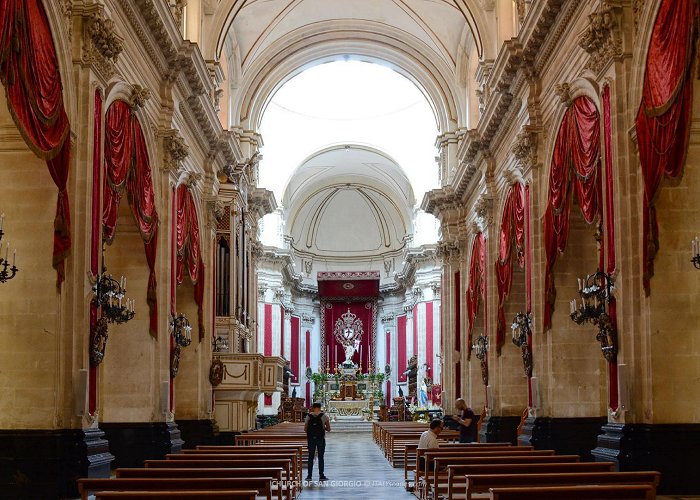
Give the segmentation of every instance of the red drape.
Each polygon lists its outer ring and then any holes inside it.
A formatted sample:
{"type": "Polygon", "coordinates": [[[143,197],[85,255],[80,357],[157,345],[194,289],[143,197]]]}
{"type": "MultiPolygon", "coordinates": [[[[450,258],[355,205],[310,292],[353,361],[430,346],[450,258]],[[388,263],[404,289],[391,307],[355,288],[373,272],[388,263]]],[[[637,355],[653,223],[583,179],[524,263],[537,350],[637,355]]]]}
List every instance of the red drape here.
{"type": "Polygon", "coordinates": [[[183,280],[184,270],[186,268],[194,286],[194,293],[195,301],[198,307],[198,316],[199,338],[203,338],[205,330],[202,306],[203,306],[204,282],[204,266],[201,253],[200,232],[195,199],[186,185],[182,184],[177,189],[176,197],[177,201],[176,230],[177,265],[176,271],[177,283],[181,284],[183,280]]]}
{"type": "Polygon", "coordinates": [[[156,209],[150,162],[145,139],[139,121],[128,104],[122,101],[114,101],[107,111],[105,121],[105,137],[104,158],[106,171],[104,189],[103,217],[104,239],[110,243],[114,238],[119,205],[125,187],[133,215],[143,240],[149,269],[147,297],[150,313],[150,324],[149,329],[152,336],[157,336],[157,306],[155,266],[157,247],[158,217],[156,209]]]}
{"type": "Polygon", "coordinates": [[[105,178],[103,200],[103,228],[105,240],[109,243],[114,239],[118,210],[122,195],[126,185],[127,176],[133,161],[133,127],[131,126],[132,114],[130,106],[125,101],[116,101],[108,107],[105,119],[105,141],[104,150],[105,178]]]}
{"type": "Polygon", "coordinates": [[[569,229],[569,214],[572,187],[576,195],[585,221],[591,224],[599,218],[601,210],[600,139],[600,118],[599,113],[593,101],[583,95],[574,101],[561,122],[554,149],[550,170],[548,199],[544,222],[545,249],[546,257],[544,330],[551,328],[551,317],[556,293],[553,278],[553,269],[558,253],[563,252],[566,247],[569,229]]]}
{"type": "Polygon", "coordinates": [[[0,0],[0,80],[4,86],[9,110],[21,134],[32,151],[42,159],[46,160],[49,171],[58,189],[58,195],[54,227],[53,267],[57,270],[57,286],[61,284],[65,278],[64,262],[71,248],[69,202],[66,190],[70,156],[69,124],[63,101],[61,80],[56,53],[48,20],[41,0],[0,0]]]}
{"type": "Polygon", "coordinates": [[[524,267],[525,261],[525,187],[519,183],[515,183],[510,188],[504,206],[500,230],[498,258],[495,263],[495,272],[498,295],[496,348],[499,354],[505,339],[506,326],[504,310],[504,303],[511,290],[513,267],[513,257],[515,256],[520,267],[524,267]]]}
{"type": "Polygon", "coordinates": [[[467,342],[468,352],[471,352],[473,326],[478,312],[480,302],[485,296],[485,292],[486,278],[485,274],[486,246],[484,234],[480,232],[475,237],[472,245],[470,266],[469,271],[469,281],[466,294],[466,304],[468,325],[467,334],[467,342]]]}
{"type": "Polygon", "coordinates": [[[658,231],[654,200],[660,184],[664,176],[675,178],[682,174],[689,138],[692,101],[693,73],[692,69],[696,50],[698,3],[692,0],[664,0],[659,9],[648,49],[642,99],[636,119],[636,126],[641,167],[644,180],[645,193],[643,211],[643,234],[644,284],[646,292],[650,293],[650,280],[654,273],[653,262],[659,246],[658,231]]]}

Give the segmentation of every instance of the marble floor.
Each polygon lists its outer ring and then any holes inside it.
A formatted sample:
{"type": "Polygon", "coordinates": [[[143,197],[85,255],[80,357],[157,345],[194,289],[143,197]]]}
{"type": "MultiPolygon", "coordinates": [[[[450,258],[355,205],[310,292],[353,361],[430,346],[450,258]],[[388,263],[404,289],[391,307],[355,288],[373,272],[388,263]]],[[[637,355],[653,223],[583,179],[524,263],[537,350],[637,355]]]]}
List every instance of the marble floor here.
{"type": "Polygon", "coordinates": [[[363,433],[332,433],[326,435],[325,474],[330,480],[326,482],[318,482],[318,465],[314,463],[313,482],[306,484],[299,500],[320,499],[347,500],[402,499],[415,499],[416,497],[404,490],[403,468],[393,469],[372,439],[371,432],[363,433]]]}

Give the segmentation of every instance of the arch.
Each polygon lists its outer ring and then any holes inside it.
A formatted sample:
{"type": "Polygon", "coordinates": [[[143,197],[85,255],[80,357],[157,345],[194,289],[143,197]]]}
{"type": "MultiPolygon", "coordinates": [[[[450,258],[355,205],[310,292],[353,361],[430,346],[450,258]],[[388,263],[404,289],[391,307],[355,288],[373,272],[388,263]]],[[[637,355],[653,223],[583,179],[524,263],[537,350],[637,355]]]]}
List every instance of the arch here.
{"type": "Polygon", "coordinates": [[[341,22],[337,21],[324,21],[300,28],[282,37],[269,46],[252,64],[243,77],[237,101],[232,105],[232,116],[236,116],[242,127],[257,131],[265,108],[276,91],[287,81],[308,67],[341,58],[349,54],[361,60],[386,64],[413,82],[425,95],[433,110],[440,133],[450,131],[465,122],[465,108],[459,92],[454,83],[453,70],[441,60],[429,57],[431,50],[420,41],[395,28],[372,21],[341,22]]]}
{"type": "MultiPolygon", "coordinates": [[[[487,21],[482,13],[482,8],[474,4],[476,0],[450,0],[462,15],[474,39],[479,57],[483,59],[485,55],[492,59],[495,50],[493,41],[487,29],[487,21]]],[[[234,0],[229,7],[223,6],[219,7],[209,31],[216,34],[203,43],[202,49],[206,59],[218,59],[222,52],[226,36],[230,31],[237,15],[247,2],[247,0],[234,0]]]]}

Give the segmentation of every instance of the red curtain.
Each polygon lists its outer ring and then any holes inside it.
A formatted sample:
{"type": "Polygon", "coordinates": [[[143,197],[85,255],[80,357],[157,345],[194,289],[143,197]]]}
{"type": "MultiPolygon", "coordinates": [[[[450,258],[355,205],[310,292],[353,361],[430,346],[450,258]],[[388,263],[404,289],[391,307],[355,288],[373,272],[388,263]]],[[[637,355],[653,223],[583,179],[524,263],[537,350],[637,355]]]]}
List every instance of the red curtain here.
{"type": "Polygon", "coordinates": [[[485,273],[486,247],[484,234],[480,232],[475,236],[472,247],[469,274],[469,282],[466,295],[466,302],[468,326],[467,333],[467,342],[468,352],[471,353],[472,337],[472,332],[476,316],[478,312],[480,302],[485,296],[485,290],[486,278],[485,273]]]}
{"type": "Polygon", "coordinates": [[[133,141],[132,112],[130,107],[125,101],[116,101],[108,107],[105,119],[105,143],[104,147],[105,177],[103,201],[103,224],[104,238],[110,244],[114,238],[119,205],[126,185],[127,176],[133,162],[133,141]]]}
{"type": "Polygon", "coordinates": [[[566,247],[569,229],[569,213],[572,190],[576,195],[584,220],[590,224],[600,218],[601,208],[600,143],[600,115],[593,101],[586,96],[576,98],[565,115],[559,129],[553,153],[550,172],[548,199],[544,222],[545,249],[546,257],[544,330],[551,328],[551,317],[556,294],[553,279],[553,269],[558,253],[563,252],[566,247]]]}
{"type": "Polygon", "coordinates": [[[682,174],[689,138],[692,101],[693,73],[692,69],[695,56],[697,33],[698,3],[692,0],[664,0],[659,9],[648,49],[643,88],[643,94],[636,120],[639,154],[645,189],[643,212],[643,233],[644,285],[646,292],[650,293],[650,280],[654,273],[653,262],[659,246],[657,220],[654,205],[655,195],[664,176],[675,178],[682,174]]]}
{"type": "Polygon", "coordinates": [[[195,287],[194,292],[195,301],[198,307],[198,323],[200,340],[204,337],[205,330],[202,307],[204,290],[204,266],[201,253],[200,232],[195,200],[191,192],[183,183],[177,189],[176,197],[177,201],[176,230],[177,265],[176,271],[177,283],[182,284],[185,266],[195,287]]]}
{"type": "Polygon", "coordinates": [[[348,303],[323,301],[321,305],[322,309],[322,327],[324,342],[322,349],[327,349],[323,356],[327,354],[331,357],[329,365],[332,373],[337,363],[342,362],[345,358],[343,346],[337,341],[334,335],[334,329],[336,321],[349,311],[361,320],[363,328],[363,333],[360,340],[360,345],[362,349],[362,358],[360,359],[359,347],[354,354],[352,360],[356,364],[361,362],[363,372],[367,371],[369,367],[369,345],[375,335],[376,315],[376,302],[358,302],[348,303]]]}
{"type": "Polygon", "coordinates": [[[157,247],[158,217],[156,209],[150,162],[145,139],[139,121],[128,104],[122,101],[114,101],[107,110],[105,121],[105,140],[104,153],[106,170],[104,188],[103,219],[104,239],[110,244],[114,239],[119,205],[125,187],[128,194],[128,201],[143,240],[149,269],[147,296],[150,313],[150,324],[149,329],[152,336],[157,336],[157,306],[155,266],[157,247]]]}
{"type": "Polygon", "coordinates": [[[495,263],[495,272],[498,295],[498,308],[496,348],[499,354],[505,339],[506,324],[504,310],[504,303],[511,290],[513,267],[513,256],[517,258],[518,265],[522,268],[525,264],[525,187],[519,183],[515,183],[510,188],[505,201],[500,230],[498,258],[495,263]]]}
{"type": "Polygon", "coordinates": [[[41,0],[0,0],[0,80],[4,86],[9,110],[21,134],[32,151],[40,158],[46,160],[49,171],[58,189],[58,195],[54,227],[53,265],[57,272],[57,286],[61,284],[65,278],[64,262],[71,248],[69,202],[66,190],[70,156],[69,124],[63,101],[61,80],[56,53],[48,20],[41,0]]]}

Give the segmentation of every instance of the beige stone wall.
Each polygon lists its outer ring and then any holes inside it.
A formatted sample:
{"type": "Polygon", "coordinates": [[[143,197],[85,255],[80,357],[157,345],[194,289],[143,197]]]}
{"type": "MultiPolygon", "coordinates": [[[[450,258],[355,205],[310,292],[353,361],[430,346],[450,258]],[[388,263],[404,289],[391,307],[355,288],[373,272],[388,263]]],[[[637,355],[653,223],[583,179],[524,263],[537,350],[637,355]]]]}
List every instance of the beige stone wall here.
{"type": "Polygon", "coordinates": [[[208,348],[211,336],[207,335],[199,342],[199,334],[197,326],[197,308],[193,296],[193,285],[186,275],[182,284],[177,287],[177,313],[185,314],[193,327],[192,334],[192,343],[187,347],[182,349],[179,372],[175,381],[175,419],[201,419],[207,412],[210,405],[211,391],[209,385],[209,391],[204,385],[208,385],[208,373],[210,362],[210,352],[208,348]]]}
{"type": "MultiPolygon", "coordinates": [[[[526,311],[525,279],[525,271],[515,264],[513,268],[513,278],[511,292],[504,304],[506,324],[505,341],[500,354],[497,358],[495,348],[491,352],[489,360],[490,383],[494,388],[494,412],[498,415],[521,415],[528,405],[528,393],[527,378],[523,369],[521,350],[512,343],[512,331],[510,327],[513,319],[517,313],[526,311]]],[[[495,342],[496,333],[494,328],[493,338],[495,342]]],[[[495,301],[494,310],[494,315],[497,314],[495,301]]]]}
{"type": "Polygon", "coordinates": [[[545,373],[549,378],[546,397],[542,404],[551,411],[551,417],[589,417],[606,415],[607,397],[607,372],[606,363],[601,353],[599,344],[595,339],[596,328],[590,324],[576,325],[569,316],[569,301],[575,298],[580,302],[576,278],[583,277],[597,269],[598,257],[597,246],[594,237],[594,227],[585,223],[578,207],[572,203],[570,232],[566,250],[557,260],[554,269],[554,277],[557,294],[552,320],[552,329],[545,334],[544,343],[536,342],[536,349],[547,349],[548,365],[537,370],[539,374],[545,373]]]}
{"type": "Polygon", "coordinates": [[[16,247],[18,272],[14,279],[0,285],[0,399],[0,428],[28,428],[51,429],[57,426],[59,380],[58,373],[61,331],[58,311],[59,299],[55,285],[56,273],[52,267],[53,221],[55,212],[57,192],[46,165],[26,146],[8,112],[3,89],[0,93],[0,170],[3,180],[3,194],[0,203],[0,213],[5,213],[4,232],[0,254],[4,259],[8,241],[10,245],[9,259],[11,264],[16,247]]]}
{"type": "MultiPolygon", "coordinates": [[[[115,239],[112,245],[106,247],[104,256],[108,272],[118,279],[123,275],[127,278],[127,296],[135,300],[135,317],[123,325],[110,325],[108,342],[103,363],[100,368],[100,395],[101,419],[106,422],[146,422],[160,420],[159,396],[160,392],[156,377],[158,344],[149,333],[149,316],[146,298],[148,279],[148,270],[143,243],[132,216],[127,202],[124,198],[121,203],[115,239]]],[[[160,302],[159,316],[164,319],[168,310],[167,304],[160,302]]],[[[167,277],[157,275],[159,287],[168,287],[167,277]]]]}
{"type": "Polygon", "coordinates": [[[690,240],[700,234],[700,97],[700,85],[695,81],[693,110],[693,122],[689,150],[682,179],[665,181],[658,194],[656,202],[659,228],[659,252],[655,260],[655,275],[651,281],[651,294],[646,303],[650,313],[650,334],[653,404],[653,423],[700,422],[700,307],[700,271],[694,269],[690,261],[690,240]]]}

